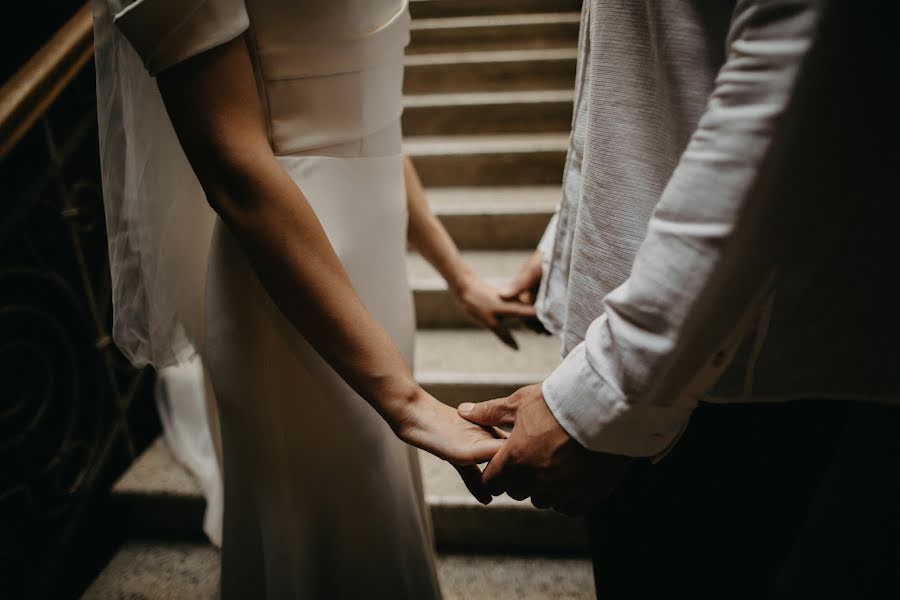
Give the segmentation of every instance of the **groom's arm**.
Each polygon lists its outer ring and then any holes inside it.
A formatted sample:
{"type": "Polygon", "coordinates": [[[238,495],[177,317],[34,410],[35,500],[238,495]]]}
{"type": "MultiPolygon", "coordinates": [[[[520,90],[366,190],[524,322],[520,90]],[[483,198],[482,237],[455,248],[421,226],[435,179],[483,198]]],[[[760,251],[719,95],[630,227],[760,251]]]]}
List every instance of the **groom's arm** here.
{"type": "Polygon", "coordinates": [[[658,204],[628,280],[606,298],[606,314],[591,325],[584,342],[577,346],[542,385],[523,388],[507,398],[459,406],[460,414],[477,424],[514,426],[508,440],[485,469],[483,480],[492,495],[506,491],[516,499],[531,495],[534,505],[581,513],[609,493],[626,468],[627,458],[659,455],[672,444],[686,424],[698,396],[710,388],[730,361],[732,348],[755,319],[769,289],[781,249],[810,195],[789,194],[794,160],[809,161],[809,154],[798,154],[796,123],[797,90],[808,93],[810,78],[803,78],[822,10],[817,0],[742,0],[736,6],[728,40],[729,51],[706,110],[658,204]]]}
{"type": "Polygon", "coordinates": [[[739,1],[729,34],[729,52],[705,112],[657,206],[627,282],[606,296],[606,313],[592,324],[585,338],[543,384],[543,395],[553,415],[567,432],[589,450],[634,456],[653,456],[668,447],[683,428],[700,395],[708,391],[731,360],[734,347],[756,319],[778,263],[778,236],[797,209],[773,191],[790,184],[783,167],[783,150],[793,143],[789,113],[797,82],[812,46],[821,11],[821,1],[739,1]]]}

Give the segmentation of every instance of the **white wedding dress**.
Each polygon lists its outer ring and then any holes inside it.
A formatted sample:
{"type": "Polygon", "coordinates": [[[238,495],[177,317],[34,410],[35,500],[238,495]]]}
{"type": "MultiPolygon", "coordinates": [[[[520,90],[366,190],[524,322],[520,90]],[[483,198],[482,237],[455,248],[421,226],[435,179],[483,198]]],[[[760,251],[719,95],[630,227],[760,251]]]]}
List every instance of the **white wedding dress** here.
{"type": "MultiPolygon", "coordinates": [[[[405,598],[426,600],[439,597],[429,524],[414,451],[398,440],[377,414],[335,374],[273,304],[241,249],[222,222],[216,223],[209,252],[202,348],[217,401],[222,436],[225,492],[221,590],[223,598],[296,598],[319,599],[405,598]]],[[[309,200],[361,298],[410,362],[413,354],[414,316],[405,268],[407,218],[402,168],[400,122],[404,48],[408,40],[409,19],[406,0],[193,0],[138,0],[117,12],[115,22],[154,73],[246,32],[272,144],[280,162],[309,200]]]]}

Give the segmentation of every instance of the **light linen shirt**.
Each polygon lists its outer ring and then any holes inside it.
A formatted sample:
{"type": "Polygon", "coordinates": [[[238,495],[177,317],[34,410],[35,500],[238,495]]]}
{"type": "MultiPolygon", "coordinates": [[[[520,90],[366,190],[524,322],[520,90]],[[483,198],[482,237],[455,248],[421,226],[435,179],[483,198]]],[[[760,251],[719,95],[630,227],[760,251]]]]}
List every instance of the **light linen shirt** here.
{"type": "Polygon", "coordinates": [[[898,226],[900,186],[900,65],[890,23],[897,23],[897,3],[862,3],[851,0],[741,0],[733,2],[586,0],[583,9],[573,132],[565,170],[562,202],[542,241],[545,269],[536,308],[543,323],[562,337],[563,362],[542,385],[545,399],[560,424],[589,450],[650,457],[672,446],[699,401],[754,401],[823,398],[900,401],[900,318],[898,226]]]}

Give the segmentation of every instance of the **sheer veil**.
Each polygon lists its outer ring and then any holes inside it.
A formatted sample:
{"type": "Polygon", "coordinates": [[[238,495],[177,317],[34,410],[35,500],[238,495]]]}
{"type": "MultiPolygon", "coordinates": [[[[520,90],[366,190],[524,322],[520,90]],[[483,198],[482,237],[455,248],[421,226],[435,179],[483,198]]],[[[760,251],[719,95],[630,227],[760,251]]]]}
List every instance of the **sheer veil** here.
{"type": "Polygon", "coordinates": [[[151,364],[158,368],[185,361],[193,355],[202,338],[202,313],[207,255],[215,217],[180,146],[155,83],[135,51],[112,21],[127,0],[93,0],[97,89],[99,143],[108,241],[114,314],[113,337],[118,347],[136,365],[151,364]]]}

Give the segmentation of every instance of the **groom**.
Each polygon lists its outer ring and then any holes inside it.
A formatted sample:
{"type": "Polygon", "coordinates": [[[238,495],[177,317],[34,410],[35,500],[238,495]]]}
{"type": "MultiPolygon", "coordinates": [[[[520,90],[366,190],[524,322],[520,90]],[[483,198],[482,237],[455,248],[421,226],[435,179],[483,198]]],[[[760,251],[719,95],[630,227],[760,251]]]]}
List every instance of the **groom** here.
{"type": "Polygon", "coordinates": [[[543,383],[521,389],[508,398],[459,406],[461,416],[484,425],[514,425],[510,437],[482,474],[487,489],[572,514],[582,514],[607,501],[589,516],[599,597],[689,597],[866,597],[896,585],[900,457],[900,299],[895,286],[900,263],[897,247],[900,104],[896,46],[887,23],[896,23],[897,3],[862,3],[851,0],[741,0],[734,2],[584,0],[572,138],[565,169],[563,199],[539,249],[517,277],[506,296],[534,302],[542,324],[562,337],[564,361],[543,383]]]}

